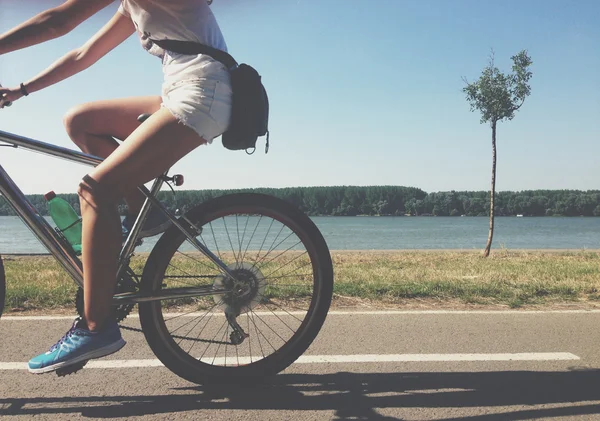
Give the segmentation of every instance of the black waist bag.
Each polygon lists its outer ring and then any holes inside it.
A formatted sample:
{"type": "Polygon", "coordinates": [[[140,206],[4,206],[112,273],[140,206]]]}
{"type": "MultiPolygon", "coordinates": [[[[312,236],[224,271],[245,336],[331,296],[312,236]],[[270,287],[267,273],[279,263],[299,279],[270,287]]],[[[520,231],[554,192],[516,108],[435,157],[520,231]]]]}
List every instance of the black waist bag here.
{"type": "Polygon", "coordinates": [[[254,68],[246,64],[238,64],[232,56],[225,52],[202,44],[186,41],[164,40],[151,40],[157,45],[165,50],[171,51],[176,53],[190,55],[205,54],[222,63],[229,69],[233,94],[232,101],[232,108],[230,124],[227,131],[222,134],[222,142],[224,147],[230,150],[244,150],[250,154],[254,153],[258,137],[267,136],[266,141],[265,153],[268,153],[269,145],[269,133],[268,129],[269,105],[267,93],[261,81],[261,77],[254,68]]]}

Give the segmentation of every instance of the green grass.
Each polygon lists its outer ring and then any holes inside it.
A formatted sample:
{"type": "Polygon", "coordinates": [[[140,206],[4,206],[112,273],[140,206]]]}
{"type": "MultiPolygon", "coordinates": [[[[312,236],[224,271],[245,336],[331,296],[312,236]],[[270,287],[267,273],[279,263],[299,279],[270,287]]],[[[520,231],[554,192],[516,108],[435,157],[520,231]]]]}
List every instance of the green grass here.
{"type": "Polygon", "coordinates": [[[516,307],[528,304],[540,304],[558,302],[586,301],[597,298],[600,287],[600,252],[517,252],[501,251],[493,254],[487,259],[482,258],[478,252],[421,252],[363,253],[359,256],[346,253],[334,255],[334,263],[337,269],[337,277],[340,281],[336,286],[336,293],[374,300],[392,302],[409,299],[422,298],[441,300],[458,300],[464,303],[487,304],[501,304],[516,307]]]}
{"type": "MultiPolygon", "coordinates": [[[[600,253],[587,251],[557,252],[499,250],[486,259],[482,258],[479,252],[446,251],[434,252],[333,252],[335,277],[334,294],[337,301],[347,299],[399,306],[410,302],[459,303],[481,305],[500,305],[518,308],[523,306],[574,303],[594,305],[600,301],[600,253]]],[[[52,257],[4,257],[7,283],[7,296],[6,311],[40,310],[72,308],[76,287],[52,257]]],[[[265,293],[269,298],[279,300],[301,300],[311,293],[309,277],[301,277],[292,282],[283,279],[270,284],[265,293]]],[[[193,260],[181,258],[177,263],[178,271],[198,274],[198,265],[193,260]]],[[[133,263],[139,274],[144,262],[139,256],[133,263]]],[[[302,259],[298,259],[285,269],[301,268],[302,259]]],[[[265,274],[275,270],[277,261],[262,269],[265,274]]],[[[169,279],[170,286],[180,286],[177,279],[169,279]]],[[[307,275],[307,266],[298,273],[307,275]]]]}

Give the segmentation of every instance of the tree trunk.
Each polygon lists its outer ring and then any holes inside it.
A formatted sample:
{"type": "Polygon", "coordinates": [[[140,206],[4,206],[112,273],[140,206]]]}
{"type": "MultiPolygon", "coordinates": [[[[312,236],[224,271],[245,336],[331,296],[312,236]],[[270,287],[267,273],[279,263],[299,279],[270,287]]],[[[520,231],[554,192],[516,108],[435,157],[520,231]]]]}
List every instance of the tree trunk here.
{"type": "Polygon", "coordinates": [[[496,167],[496,126],[497,122],[495,120],[492,124],[492,149],[493,153],[492,170],[491,190],[490,195],[490,218],[489,231],[487,243],[484,252],[483,257],[488,257],[489,256],[492,243],[494,226],[494,205],[495,189],[496,167]]]}

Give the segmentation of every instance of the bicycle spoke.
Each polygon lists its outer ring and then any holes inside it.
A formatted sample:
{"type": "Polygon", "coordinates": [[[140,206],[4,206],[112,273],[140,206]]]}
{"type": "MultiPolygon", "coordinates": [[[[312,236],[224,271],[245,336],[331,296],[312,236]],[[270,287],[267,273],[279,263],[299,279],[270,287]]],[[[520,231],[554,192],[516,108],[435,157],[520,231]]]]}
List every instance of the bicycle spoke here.
{"type": "MultiPolygon", "coordinates": [[[[251,320],[255,330],[257,334],[257,338],[259,343],[259,346],[261,350],[261,354],[264,359],[265,357],[264,351],[260,340],[260,337],[261,333],[258,329],[253,317],[251,317],[250,320],[251,320]]],[[[275,349],[270,343],[267,338],[263,335],[263,336],[269,345],[275,350],[275,349]]]]}
{"type": "Polygon", "coordinates": [[[214,235],[214,230],[212,224],[212,222],[209,223],[211,229],[212,235],[215,243],[215,247],[217,248],[218,255],[220,260],[223,260],[221,256],[221,253],[218,246],[215,234],[214,235]]]}
{"type": "MultiPolygon", "coordinates": [[[[289,329],[293,333],[295,333],[295,330],[288,326],[277,314],[267,307],[267,309],[289,329]]],[[[295,317],[288,312],[286,310],[286,313],[295,318],[301,322],[301,320],[295,317]]]]}
{"type": "Polygon", "coordinates": [[[187,258],[199,264],[208,268],[209,269],[213,270],[213,271],[217,269],[216,265],[212,266],[193,257],[181,251],[178,251],[176,252],[187,258]]]}
{"type": "MultiPolygon", "coordinates": [[[[291,285],[289,286],[298,285],[306,285],[304,286],[312,285],[312,280],[313,276],[311,273],[291,275],[289,273],[284,276],[280,276],[264,277],[263,279],[268,281],[267,286],[274,287],[278,285],[291,285]],[[288,284],[281,282],[276,282],[280,280],[286,280],[290,278],[298,278],[302,279],[305,278],[309,278],[308,281],[301,284],[299,283],[288,283],[288,284]]],[[[291,272],[294,272],[302,268],[298,268],[291,272]]]]}
{"type": "MultiPolygon", "coordinates": [[[[217,336],[225,324],[226,326],[227,324],[227,320],[225,320],[225,321],[217,331],[211,340],[214,340],[217,336]]],[[[199,360],[201,360],[204,356],[210,347],[210,344],[205,350],[203,354],[199,357],[199,360]]],[[[190,351],[191,353],[191,348],[190,351]]],[[[214,360],[213,361],[214,363],[214,360]]]]}
{"type": "MultiPolygon", "coordinates": [[[[268,280],[278,280],[286,278],[298,278],[309,277],[311,276],[310,272],[305,274],[291,274],[278,276],[266,277],[263,276],[263,279],[268,280]]],[[[297,269],[296,269],[294,270],[299,270],[297,269]]]]}
{"type": "Polygon", "coordinates": [[[258,227],[263,218],[263,215],[261,215],[258,221],[248,242],[246,246],[246,248],[242,257],[242,261],[243,261],[245,257],[249,247],[255,234],[258,227]]]}
{"type": "MultiPolygon", "coordinates": [[[[189,325],[195,321],[197,319],[191,319],[191,320],[181,325],[177,328],[169,333],[172,335],[184,327],[189,325]]],[[[201,318],[200,317],[200,321],[197,322],[187,331],[186,336],[181,336],[181,338],[186,338],[186,337],[198,324],[203,319],[201,318]]],[[[181,343],[181,341],[179,341],[178,344],[179,346],[181,343]]]]}
{"type": "MultiPolygon", "coordinates": [[[[252,349],[251,345],[252,339],[251,337],[248,342],[250,359],[252,364],[252,349]]],[[[250,334],[250,320],[249,315],[250,314],[246,313],[247,317],[247,323],[248,327],[247,328],[247,333],[250,334]]],[[[239,357],[238,359],[238,365],[239,363],[239,357]]],[[[237,350],[237,347],[236,348],[237,350]]]]}
{"type": "Polygon", "coordinates": [[[172,276],[166,276],[162,278],[165,279],[171,279],[171,278],[179,280],[179,282],[189,286],[196,286],[197,288],[198,284],[196,283],[191,283],[182,281],[182,279],[191,278],[195,279],[206,278],[214,278],[217,276],[211,276],[207,275],[203,276],[196,276],[192,275],[181,269],[169,263],[169,265],[168,266],[180,271],[181,272],[185,275],[185,277],[177,276],[176,275],[172,276]]]}
{"type": "MultiPolygon", "coordinates": [[[[275,246],[273,247],[274,242],[272,245],[272,246],[266,254],[259,260],[253,265],[253,269],[257,264],[262,262],[269,254],[275,250],[275,248],[281,244],[288,238],[295,233],[293,233],[293,232],[291,233],[279,243],[275,246]]],[[[280,232],[277,237],[278,238],[280,232]]],[[[282,228],[283,230],[283,225],[282,228]]]]}
{"type": "Polygon", "coordinates": [[[166,323],[179,318],[182,317],[186,316],[193,313],[197,312],[197,309],[196,309],[189,312],[180,314],[171,318],[167,319],[163,319],[165,323],[166,323]]]}
{"type": "Polygon", "coordinates": [[[264,238],[260,248],[257,255],[257,259],[258,259],[266,241],[268,237],[268,235],[275,221],[276,220],[272,219],[266,234],[265,233],[265,238],[264,238]]]}
{"type": "Polygon", "coordinates": [[[228,325],[225,333],[223,341],[225,342],[225,355],[224,366],[227,366],[227,348],[228,344],[227,337],[228,337],[229,329],[230,326],[228,325]]]}
{"type": "MultiPolygon", "coordinates": [[[[282,252],[278,255],[274,257],[270,260],[262,264],[261,268],[265,266],[276,259],[292,249],[292,248],[298,246],[296,245],[301,244],[301,241],[298,241],[297,243],[291,246],[287,249],[282,252]]],[[[306,253],[306,252],[301,255],[299,256],[301,256],[306,253]]]]}
{"type": "MultiPolygon", "coordinates": [[[[212,364],[214,364],[215,361],[217,357],[219,349],[220,349],[221,345],[220,342],[219,344],[216,351],[215,350],[215,354],[213,358],[212,364]]],[[[228,323],[225,327],[225,329],[222,341],[224,341],[229,328],[229,327],[228,323]]],[[[225,357],[226,359],[226,356],[225,357]]]]}
{"type": "MultiPolygon", "coordinates": [[[[268,250],[266,254],[259,260],[256,263],[253,267],[255,267],[257,263],[261,261],[273,251],[275,243],[279,237],[285,226],[283,224],[281,228],[282,229],[280,229],[268,250]]],[[[258,255],[257,258],[258,260],[258,255]]]]}
{"type": "MultiPolygon", "coordinates": [[[[288,261],[288,262],[277,269],[271,272],[267,275],[264,277],[268,277],[285,267],[294,261],[297,260],[298,257],[288,261]]],[[[305,267],[311,264],[310,260],[309,262],[301,266],[299,267],[301,268],[296,268],[295,270],[305,267]]],[[[302,254],[306,254],[308,252],[306,252],[302,254]]],[[[291,273],[292,272],[288,272],[287,274],[291,273]]]]}
{"type": "MultiPolygon", "coordinates": [[[[234,348],[236,353],[237,365],[238,366],[240,365],[239,358],[238,346],[234,346],[236,347],[234,348]]],[[[252,340],[247,341],[250,343],[251,341],[252,340]]],[[[251,354],[251,349],[250,351],[250,356],[251,354]]]]}
{"type": "MultiPolygon", "coordinates": [[[[211,319],[211,317],[209,317],[204,325],[196,337],[197,340],[198,338],[199,340],[200,336],[207,326],[211,319]]],[[[194,341],[188,352],[188,354],[191,353],[192,350],[195,343],[194,341]]],[[[200,323],[199,321],[198,324],[200,323]]],[[[208,314],[207,312],[206,314],[208,314]]],[[[203,317],[204,319],[204,316],[203,317]]],[[[214,340],[214,337],[213,338],[214,340]]],[[[206,353],[206,350],[205,351],[206,353]]]]}
{"type": "MultiPolygon", "coordinates": [[[[254,315],[274,333],[285,343],[286,342],[274,329],[254,312],[251,310],[250,310],[253,314],[254,315]]],[[[266,336],[262,335],[264,336],[266,340],[266,336]]],[[[274,346],[273,349],[275,350],[274,346]]],[[[269,344],[272,346],[270,343],[269,344]]]]}
{"type": "Polygon", "coordinates": [[[307,287],[310,285],[299,283],[271,283],[273,284],[268,284],[269,289],[270,288],[287,287],[307,287]]]}
{"type": "Polygon", "coordinates": [[[241,250],[242,246],[240,241],[239,224],[239,219],[237,214],[235,215],[236,219],[236,227],[238,243],[239,249],[239,253],[238,255],[241,259],[241,250]]]}
{"type": "MultiPolygon", "coordinates": [[[[196,328],[196,327],[206,316],[206,315],[210,313],[212,309],[222,304],[222,300],[219,302],[214,304],[211,308],[207,310],[197,323],[190,329],[188,331],[186,335],[188,335],[192,330],[196,328]]],[[[192,320],[178,327],[178,328],[171,332],[172,335],[174,333],[183,327],[193,322],[194,320],[193,318],[192,320]]],[[[177,344],[179,345],[181,341],[177,344]]]]}
{"type": "Polygon", "coordinates": [[[239,262],[238,258],[235,253],[235,250],[233,246],[229,232],[228,228],[227,230],[227,225],[224,218],[225,217],[221,218],[223,221],[224,225],[229,241],[231,248],[233,254],[237,264],[239,264],[239,262]]]}
{"type": "MultiPolygon", "coordinates": [[[[264,295],[260,295],[258,296],[262,298],[266,301],[260,304],[261,306],[272,305],[281,308],[276,302],[272,301],[272,299],[264,295]]],[[[287,300],[286,304],[290,309],[295,310],[296,310],[307,313],[308,309],[309,308],[304,308],[296,307],[288,303],[290,302],[288,301],[287,300]]]]}
{"type": "MultiPolygon", "coordinates": [[[[294,318],[300,322],[302,323],[304,321],[298,318],[294,315],[290,313],[277,304],[273,302],[270,302],[270,304],[275,306],[279,308],[290,316],[294,318]]],[[[266,298],[267,297],[261,296],[262,297],[266,298]]],[[[271,311],[270,308],[269,310],[271,311]]],[[[305,309],[304,311],[306,311],[305,309]]]]}

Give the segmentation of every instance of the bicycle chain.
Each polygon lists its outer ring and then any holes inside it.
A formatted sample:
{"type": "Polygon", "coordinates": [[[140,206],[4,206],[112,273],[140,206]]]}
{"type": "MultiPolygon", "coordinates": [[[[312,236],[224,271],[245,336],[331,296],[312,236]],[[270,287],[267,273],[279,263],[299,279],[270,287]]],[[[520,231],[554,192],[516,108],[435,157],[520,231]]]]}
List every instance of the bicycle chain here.
{"type": "MultiPolygon", "coordinates": [[[[138,275],[133,272],[129,267],[127,269],[117,284],[117,292],[121,293],[128,292],[135,292],[139,289],[140,281],[138,275]]],[[[115,321],[118,323],[123,321],[130,313],[133,310],[134,304],[121,304],[115,308],[115,321]]],[[[75,305],[78,315],[83,318],[84,306],[84,299],[83,288],[79,287],[76,293],[75,300],[75,305]]]]}
{"type": "Polygon", "coordinates": [[[143,330],[139,328],[130,327],[119,324],[118,327],[124,330],[132,331],[136,332],[143,333],[143,330]]]}

